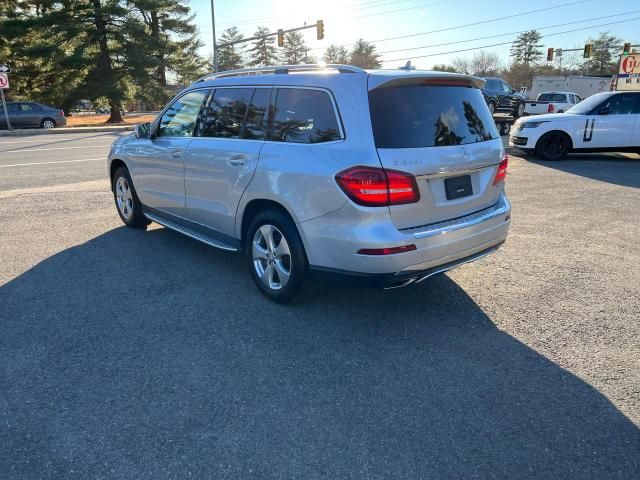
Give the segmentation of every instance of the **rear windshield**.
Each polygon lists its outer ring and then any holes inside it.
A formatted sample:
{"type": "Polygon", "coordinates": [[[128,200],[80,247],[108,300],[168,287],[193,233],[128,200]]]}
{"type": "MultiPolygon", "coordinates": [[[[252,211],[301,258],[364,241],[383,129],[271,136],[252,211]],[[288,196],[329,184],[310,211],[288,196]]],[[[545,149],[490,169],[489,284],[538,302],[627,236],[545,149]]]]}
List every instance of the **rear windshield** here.
{"type": "Polygon", "coordinates": [[[567,101],[566,99],[566,95],[564,94],[550,93],[543,93],[538,96],[537,100],[540,101],[556,102],[563,103],[567,101]]]}
{"type": "Polygon", "coordinates": [[[455,86],[413,85],[377,88],[369,93],[370,110],[376,148],[413,148],[472,144],[498,138],[498,133],[481,91],[475,88],[455,86]]]}

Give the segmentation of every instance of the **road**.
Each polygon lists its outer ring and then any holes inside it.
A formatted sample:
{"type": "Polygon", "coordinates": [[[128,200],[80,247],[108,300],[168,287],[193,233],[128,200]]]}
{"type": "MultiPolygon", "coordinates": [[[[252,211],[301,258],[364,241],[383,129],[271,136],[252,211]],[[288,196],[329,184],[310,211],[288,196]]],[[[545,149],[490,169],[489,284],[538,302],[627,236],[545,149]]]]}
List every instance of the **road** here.
{"type": "Polygon", "coordinates": [[[511,237],[498,253],[413,287],[386,292],[319,282],[307,302],[290,306],[274,305],[258,294],[240,256],[215,250],[153,224],[145,233],[121,226],[105,176],[105,157],[114,134],[1,138],[0,150],[0,479],[11,479],[371,478],[640,478],[640,208],[640,157],[631,155],[583,155],[552,164],[512,155],[507,186],[514,207],[511,237]]]}

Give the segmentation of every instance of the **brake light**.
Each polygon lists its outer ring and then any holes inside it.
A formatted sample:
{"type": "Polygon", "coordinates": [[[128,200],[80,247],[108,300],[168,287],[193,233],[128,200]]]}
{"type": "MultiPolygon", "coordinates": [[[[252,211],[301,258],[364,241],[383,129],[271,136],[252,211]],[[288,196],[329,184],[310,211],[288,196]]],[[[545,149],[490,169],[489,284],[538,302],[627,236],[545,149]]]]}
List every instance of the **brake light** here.
{"type": "Polygon", "coordinates": [[[412,244],[402,246],[382,248],[376,249],[361,249],[356,253],[364,255],[388,255],[412,251],[416,251],[416,245],[412,244]]]}
{"type": "Polygon", "coordinates": [[[495,185],[501,182],[505,181],[507,173],[508,161],[508,156],[505,154],[504,158],[499,165],[496,174],[493,184],[495,185]]]}
{"type": "Polygon", "coordinates": [[[414,175],[402,172],[372,167],[359,166],[350,168],[339,173],[335,177],[338,184],[348,197],[357,204],[365,206],[385,206],[405,204],[418,202],[420,198],[418,187],[414,175]]]}
{"type": "Polygon", "coordinates": [[[554,113],[555,109],[555,108],[554,104],[549,104],[548,107],[548,113],[554,113]]]}

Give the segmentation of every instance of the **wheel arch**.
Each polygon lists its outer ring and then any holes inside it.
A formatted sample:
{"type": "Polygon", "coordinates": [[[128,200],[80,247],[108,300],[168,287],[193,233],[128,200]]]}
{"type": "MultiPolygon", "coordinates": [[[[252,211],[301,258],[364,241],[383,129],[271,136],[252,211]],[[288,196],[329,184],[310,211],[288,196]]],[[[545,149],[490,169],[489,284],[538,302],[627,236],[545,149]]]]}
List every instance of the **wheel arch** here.
{"type": "Polygon", "coordinates": [[[540,143],[544,138],[553,133],[559,133],[566,137],[568,139],[569,143],[569,147],[568,152],[572,151],[574,147],[573,144],[573,140],[570,134],[563,130],[555,129],[554,130],[550,130],[541,135],[536,142],[535,149],[537,150],[540,144],[540,143]]]}
{"type": "Polygon", "coordinates": [[[129,172],[130,175],[131,173],[128,167],[124,161],[120,159],[116,158],[115,158],[110,161],[109,169],[109,173],[110,183],[113,190],[113,180],[115,173],[118,168],[122,167],[126,168],[129,172]]]}
{"type": "Polygon", "coordinates": [[[300,234],[300,230],[298,229],[296,220],[287,208],[279,202],[273,200],[261,198],[257,198],[251,200],[245,205],[240,213],[238,222],[240,238],[243,246],[245,244],[247,231],[251,222],[256,215],[263,211],[270,209],[278,210],[289,217],[298,230],[298,234],[300,234]]]}

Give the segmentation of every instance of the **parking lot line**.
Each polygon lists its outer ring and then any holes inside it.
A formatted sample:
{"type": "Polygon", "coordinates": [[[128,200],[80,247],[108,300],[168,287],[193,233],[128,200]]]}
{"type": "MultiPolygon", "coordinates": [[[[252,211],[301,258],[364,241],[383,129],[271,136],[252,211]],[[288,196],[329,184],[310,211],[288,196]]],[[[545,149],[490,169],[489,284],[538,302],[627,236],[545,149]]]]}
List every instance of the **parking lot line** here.
{"type": "Polygon", "coordinates": [[[99,158],[84,159],[68,160],[55,161],[45,162],[37,162],[16,164],[0,165],[0,168],[16,167],[27,166],[33,166],[51,164],[73,163],[80,162],[99,161],[97,160],[106,161],[106,155],[105,157],[99,158]]]}

